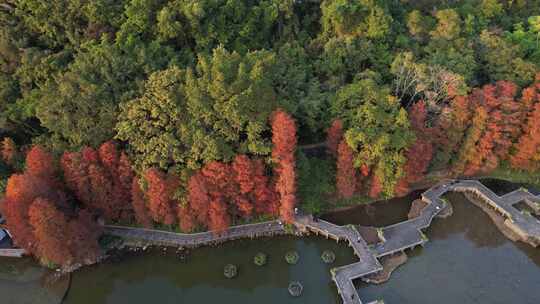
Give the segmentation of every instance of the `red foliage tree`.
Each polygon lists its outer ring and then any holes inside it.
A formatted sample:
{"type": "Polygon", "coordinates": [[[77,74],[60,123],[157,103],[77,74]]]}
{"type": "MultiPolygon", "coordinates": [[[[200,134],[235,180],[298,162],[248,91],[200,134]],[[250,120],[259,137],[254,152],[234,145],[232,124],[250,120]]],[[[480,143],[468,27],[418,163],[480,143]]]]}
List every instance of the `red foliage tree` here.
{"type": "Polygon", "coordinates": [[[296,203],[296,187],[295,154],[297,141],[296,132],[296,126],[294,121],[291,116],[279,108],[273,113],[271,118],[272,130],[272,144],[273,142],[272,158],[275,163],[275,174],[277,177],[276,186],[276,190],[279,195],[280,205],[279,211],[281,218],[287,222],[292,222],[294,215],[293,210],[296,203]]]}
{"type": "Polygon", "coordinates": [[[14,243],[32,253],[36,252],[37,243],[33,234],[32,229],[29,223],[28,213],[30,206],[34,200],[40,197],[44,199],[59,199],[52,189],[50,183],[45,179],[25,173],[26,174],[14,174],[8,180],[5,195],[2,206],[3,208],[2,212],[7,222],[7,226],[13,237],[14,243]]]}
{"type": "Polygon", "coordinates": [[[90,180],[88,174],[88,168],[87,163],[83,161],[80,153],[76,152],[64,152],[60,160],[60,164],[64,175],[64,180],[68,188],[77,196],[78,200],[86,206],[88,206],[92,200],[91,195],[90,180]]]}
{"type": "Polygon", "coordinates": [[[532,112],[530,113],[523,133],[516,145],[516,153],[511,158],[511,163],[513,167],[532,171],[538,170],[540,167],[539,161],[540,151],[540,102],[537,102],[534,107],[532,112]],[[536,162],[532,160],[536,157],[536,162]]]}
{"type": "Polygon", "coordinates": [[[52,155],[39,145],[34,145],[26,155],[26,173],[45,178],[53,179],[56,175],[56,171],[55,167],[54,158],[52,155]]]}
{"type": "Polygon", "coordinates": [[[337,119],[332,122],[332,123],[330,127],[327,131],[327,137],[326,144],[328,149],[332,155],[337,156],[338,150],[338,146],[341,141],[343,137],[343,123],[341,120],[337,119]]]}
{"type": "Polygon", "coordinates": [[[148,201],[148,208],[154,221],[168,225],[174,224],[176,217],[172,203],[171,196],[171,190],[168,183],[166,175],[153,167],[145,172],[145,177],[148,187],[146,194],[148,201]]]}
{"type": "Polygon", "coordinates": [[[54,204],[46,199],[37,197],[29,208],[29,222],[33,229],[34,236],[37,241],[37,255],[47,262],[52,262],[58,265],[69,264],[74,260],[68,245],[69,238],[67,231],[68,227],[68,223],[64,214],[56,208],[54,204]]]}
{"type": "Polygon", "coordinates": [[[107,142],[100,147],[99,152],[87,147],[80,152],[66,153],[62,156],[60,163],[64,173],[64,178],[68,187],[72,190],[83,205],[93,210],[101,212],[106,219],[114,221],[131,217],[132,213],[131,200],[131,192],[133,173],[128,157],[124,152],[120,153],[116,150],[116,146],[111,142],[107,142]]]}
{"type": "Polygon", "coordinates": [[[382,185],[380,179],[377,175],[378,174],[373,173],[372,176],[370,188],[368,195],[372,198],[378,198],[380,195],[382,191],[382,185]]]}
{"type": "Polygon", "coordinates": [[[95,210],[99,210],[106,219],[111,220],[118,219],[118,215],[113,197],[113,189],[110,177],[104,168],[97,163],[91,163],[88,167],[88,174],[90,183],[91,195],[91,199],[88,204],[95,210]]]}
{"type": "Polygon", "coordinates": [[[222,197],[217,195],[211,202],[209,208],[209,220],[208,225],[209,229],[217,233],[224,232],[230,224],[230,218],[227,211],[227,206],[222,197]]]}
{"type": "Polygon", "coordinates": [[[433,156],[433,146],[430,140],[434,139],[429,135],[434,133],[430,128],[426,127],[427,110],[423,101],[420,101],[413,105],[409,113],[412,128],[415,132],[417,138],[411,147],[408,148],[405,155],[407,160],[404,167],[404,176],[399,179],[395,188],[395,193],[400,196],[408,193],[410,185],[423,179],[433,156]]]}
{"type": "Polygon", "coordinates": [[[191,232],[196,226],[196,218],[194,214],[194,212],[189,205],[183,205],[178,208],[178,216],[181,230],[185,232],[191,232]]]}
{"type": "Polygon", "coordinates": [[[140,187],[139,180],[135,177],[132,182],[132,192],[131,190],[132,204],[136,221],[144,227],[148,228],[152,228],[152,219],[149,214],[149,211],[146,205],[144,194],[140,187]]]}
{"type": "Polygon", "coordinates": [[[440,161],[444,164],[449,162],[453,154],[459,151],[465,132],[470,125],[471,121],[472,112],[470,108],[470,98],[466,96],[457,96],[451,100],[449,107],[444,109],[434,130],[435,139],[434,141],[439,149],[440,153],[440,161]]]}
{"type": "Polygon", "coordinates": [[[101,145],[98,150],[99,158],[102,164],[108,171],[111,176],[117,176],[116,170],[119,161],[119,157],[118,152],[116,146],[112,141],[108,141],[101,145]]]}
{"type": "Polygon", "coordinates": [[[103,232],[103,228],[93,219],[93,214],[86,210],[81,210],[76,218],[71,219],[68,224],[68,230],[69,239],[68,243],[72,253],[75,262],[86,264],[90,264],[96,261],[101,254],[101,249],[98,241],[100,236],[103,232]]]}
{"type": "Polygon", "coordinates": [[[345,198],[351,198],[355,192],[357,183],[356,169],[353,166],[354,155],[353,154],[354,151],[349,147],[345,140],[342,140],[339,144],[338,148],[337,159],[336,186],[338,196],[345,198]]]}
{"type": "Polygon", "coordinates": [[[517,90],[517,86],[511,82],[505,81],[499,81],[493,85],[487,85],[480,89],[475,89],[471,95],[471,99],[474,104],[485,109],[487,115],[485,123],[485,127],[479,137],[474,149],[471,149],[471,154],[468,162],[465,168],[464,174],[469,175],[474,175],[481,171],[486,172],[495,169],[501,160],[507,159],[512,142],[516,140],[519,133],[521,122],[519,121],[521,105],[515,101],[515,97],[517,90]]]}
{"type": "MultiPolygon", "coordinates": [[[[470,166],[471,161],[474,165],[476,156],[477,145],[484,131],[486,126],[487,116],[487,112],[484,106],[477,106],[474,113],[471,125],[467,130],[465,137],[459,151],[458,158],[452,169],[454,173],[459,174],[464,173],[465,169],[470,166]]],[[[469,174],[472,170],[468,170],[469,174]]]]}
{"type": "Polygon", "coordinates": [[[279,215],[279,200],[278,195],[275,190],[272,186],[268,177],[265,173],[265,166],[262,160],[259,159],[254,162],[254,178],[253,176],[254,183],[254,187],[252,195],[254,204],[255,212],[262,214],[279,215]]]}
{"type": "Polygon", "coordinates": [[[409,118],[411,125],[412,128],[417,131],[424,131],[426,128],[427,109],[424,101],[419,101],[417,102],[411,106],[409,113],[409,118]]]}
{"type": "Polygon", "coordinates": [[[405,175],[398,180],[395,189],[396,195],[401,196],[407,194],[410,190],[410,184],[417,182],[423,179],[433,155],[433,145],[428,141],[421,139],[417,139],[413,145],[407,150],[406,155],[407,161],[404,170],[405,175]]]}
{"type": "Polygon", "coordinates": [[[254,178],[254,164],[252,160],[248,156],[244,155],[237,155],[234,160],[232,165],[235,175],[234,174],[235,179],[238,184],[239,188],[241,194],[246,194],[252,191],[254,187],[255,183],[254,178]]]}
{"type": "Polygon", "coordinates": [[[188,200],[191,208],[195,214],[197,221],[203,225],[207,225],[208,219],[208,211],[210,207],[210,196],[208,192],[208,187],[205,178],[200,171],[195,174],[191,176],[188,182],[188,200]]]}

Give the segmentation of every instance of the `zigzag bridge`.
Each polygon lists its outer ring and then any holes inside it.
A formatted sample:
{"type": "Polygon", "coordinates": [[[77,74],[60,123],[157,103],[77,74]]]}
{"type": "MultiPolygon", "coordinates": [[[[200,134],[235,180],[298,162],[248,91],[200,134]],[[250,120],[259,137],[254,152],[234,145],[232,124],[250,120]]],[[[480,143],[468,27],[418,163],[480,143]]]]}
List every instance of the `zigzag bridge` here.
{"type": "MultiPolygon", "coordinates": [[[[379,229],[383,240],[370,248],[354,225],[339,226],[326,221],[317,219],[310,215],[297,215],[294,224],[297,229],[302,232],[312,232],[340,241],[346,241],[360,260],[356,263],[332,269],[331,274],[344,304],[363,304],[353,283],[354,279],[362,279],[371,274],[381,272],[383,268],[378,259],[385,256],[404,251],[419,245],[423,246],[428,240],[421,230],[428,228],[434,218],[447,208],[447,204],[441,197],[449,191],[464,192],[473,194],[491,208],[495,210],[505,219],[504,225],[513,231],[524,241],[536,246],[540,245],[540,221],[530,214],[523,213],[513,205],[522,202],[530,206],[536,213],[540,215],[540,195],[536,196],[523,189],[514,191],[502,196],[497,195],[478,181],[474,180],[452,180],[438,184],[423,193],[421,199],[427,204],[418,217],[379,229]]],[[[128,239],[138,240],[157,245],[194,247],[236,239],[286,233],[285,227],[276,221],[232,227],[220,235],[210,232],[191,234],[184,234],[145,229],[114,226],[106,226],[106,233],[128,239]]]]}

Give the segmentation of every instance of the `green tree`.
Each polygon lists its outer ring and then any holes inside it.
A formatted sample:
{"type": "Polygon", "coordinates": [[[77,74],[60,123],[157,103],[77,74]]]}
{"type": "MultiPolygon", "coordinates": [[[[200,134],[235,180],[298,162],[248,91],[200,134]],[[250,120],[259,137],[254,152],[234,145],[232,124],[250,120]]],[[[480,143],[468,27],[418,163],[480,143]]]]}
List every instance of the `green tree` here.
{"type": "Polygon", "coordinates": [[[167,70],[153,73],[146,83],[143,95],[122,104],[119,121],[116,127],[118,131],[117,137],[129,143],[137,165],[141,168],[156,166],[181,172],[185,169],[197,169],[203,164],[216,160],[230,161],[237,153],[248,153],[267,156],[272,148],[267,135],[269,131],[268,118],[277,103],[269,72],[275,64],[275,55],[266,51],[250,52],[243,56],[235,52],[231,53],[220,47],[215,49],[212,56],[200,56],[196,69],[182,70],[174,66],[167,70]]]}
{"type": "Polygon", "coordinates": [[[319,80],[316,76],[312,61],[313,59],[309,57],[303,47],[295,43],[286,43],[277,51],[277,62],[271,73],[272,79],[272,84],[277,96],[280,106],[284,108],[298,120],[299,124],[300,133],[307,135],[310,134],[321,134],[321,130],[325,127],[325,123],[328,119],[328,94],[324,92],[319,80]]]}
{"type": "Polygon", "coordinates": [[[145,75],[133,57],[121,51],[115,46],[104,40],[100,43],[85,43],[65,73],[60,73],[53,81],[46,84],[42,91],[42,95],[36,110],[36,115],[41,122],[42,126],[46,127],[54,139],[61,142],[53,143],[73,148],[79,148],[86,145],[95,147],[105,141],[113,137],[118,105],[121,101],[126,100],[135,94],[137,89],[137,81],[145,75]]]}
{"type": "Polygon", "coordinates": [[[382,86],[369,76],[345,86],[337,92],[333,105],[333,111],[342,118],[345,124],[345,138],[349,146],[357,152],[355,162],[356,167],[366,166],[373,168],[374,173],[382,183],[383,193],[387,196],[391,196],[394,191],[394,187],[398,179],[403,176],[403,167],[406,161],[405,150],[415,139],[414,133],[410,128],[407,112],[401,107],[399,101],[391,95],[388,87],[382,86]]]}
{"type": "Polygon", "coordinates": [[[328,0],[322,2],[321,7],[322,13],[321,22],[324,30],[327,35],[347,36],[359,36],[369,38],[382,38],[390,32],[390,27],[393,19],[387,11],[384,1],[376,0],[328,0]]]}
{"type": "Polygon", "coordinates": [[[514,82],[521,86],[524,86],[532,82],[538,69],[537,65],[523,58],[524,54],[518,45],[511,44],[502,37],[484,29],[480,36],[480,56],[484,62],[483,65],[484,73],[491,81],[506,80],[514,82]]]}

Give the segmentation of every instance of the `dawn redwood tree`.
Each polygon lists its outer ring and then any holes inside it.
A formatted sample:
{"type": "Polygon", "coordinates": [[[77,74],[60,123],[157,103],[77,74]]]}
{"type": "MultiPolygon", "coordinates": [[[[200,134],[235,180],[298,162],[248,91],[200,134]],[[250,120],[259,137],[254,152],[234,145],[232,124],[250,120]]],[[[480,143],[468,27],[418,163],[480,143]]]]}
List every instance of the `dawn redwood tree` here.
{"type": "Polygon", "coordinates": [[[90,182],[91,194],[91,201],[89,202],[94,209],[101,212],[104,217],[108,220],[113,220],[118,219],[117,211],[113,197],[113,189],[111,181],[111,177],[107,174],[106,170],[97,162],[95,163],[90,163],[88,167],[88,174],[90,182]]]}
{"type": "Polygon", "coordinates": [[[345,140],[342,140],[339,144],[337,152],[337,161],[336,168],[337,166],[336,179],[336,187],[338,196],[342,198],[351,198],[356,191],[357,181],[356,170],[353,165],[354,157],[354,151],[350,148],[345,140]]]}
{"type": "Polygon", "coordinates": [[[474,89],[471,95],[471,99],[474,105],[483,107],[486,111],[487,116],[485,123],[485,127],[481,134],[475,147],[471,152],[468,163],[466,164],[464,174],[469,175],[473,175],[481,171],[487,172],[496,168],[502,160],[506,160],[509,156],[509,152],[512,142],[516,141],[519,133],[521,122],[519,121],[521,105],[515,99],[517,88],[516,84],[506,81],[499,81],[492,85],[486,85],[480,89],[474,89]]]}
{"type": "Polygon", "coordinates": [[[94,215],[87,210],[80,210],[76,218],[72,218],[69,222],[67,232],[69,236],[69,240],[68,243],[74,259],[74,262],[91,264],[96,261],[101,254],[101,248],[98,242],[99,238],[103,232],[103,227],[94,220],[94,215]]]}
{"type": "Polygon", "coordinates": [[[146,194],[148,201],[148,208],[152,217],[155,222],[162,223],[168,225],[174,224],[176,216],[171,198],[171,191],[165,174],[157,169],[152,168],[145,171],[145,177],[148,187],[146,194]]]}
{"type": "Polygon", "coordinates": [[[427,109],[424,101],[421,100],[412,105],[409,110],[408,115],[410,122],[411,126],[415,131],[420,132],[426,131],[426,127],[427,109]]]}
{"type": "Polygon", "coordinates": [[[474,159],[476,151],[476,146],[482,135],[486,126],[487,114],[488,116],[486,109],[482,106],[477,106],[474,112],[472,122],[466,133],[465,137],[458,154],[458,158],[453,168],[453,172],[456,174],[462,174],[465,170],[469,162],[474,159]]]}
{"type": "Polygon", "coordinates": [[[100,146],[98,150],[99,158],[102,164],[108,171],[110,176],[117,176],[116,169],[117,165],[118,167],[119,157],[118,152],[115,145],[112,141],[107,141],[100,146]]]}
{"type": "Polygon", "coordinates": [[[276,190],[279,195],[280,206],[279,211],[281,218],[287,222],[292,222],[294,215],[293,209],[296,203],[296,182],[295,159],[295,152],[297,143],[296,126],[292,117],[281,109],[277,109],[271,116],[272,132],[272,141],[273,145],[272,154],[272,158],[275,164],[276,186],[276,190]]]}
{"type": "Polygon", "coordinates": [[[533,171],[538,167],[538,162],[540,162],[540,153],[538,152],[540,148],[540,73],[539,73],[534,84],[522,91],[521,103],[523,111],[520,119],[525,123],[516,143],[514,145],[515,152],[512,156],[510,160],[511,165],[515,168],[523,169],[533,171]]]}
{"type": "Polygon", "coordinates": [[[328,149],[333,156],[337,156],[338,152],[338,146],[340,143],[343,137],[343,124],[342,120],[338,119],[335,119],[330,126],[327,131],[327,135],[326,144],[328,149]]]}
{"type": "Polygon", "coordinates": [[[185,232],[190,232],[194,230],[196,226],[196,217],[193,210],[191,208],[188,204],[186,204],[178,207],[178,214],[180,229],[185,232]]]}
{"type": "Polygon", "coordinates": [[[106,142],[97,151],[88,147],[83,148],[81,152],[65,152],[60,161],[66,183],[70,189],[74,192],[78,199],[87,207],[100,212],[108,220],[114,221],[122,219],[127,219],[132,216],[131,197],[131,189],[133,176],[133,172],[128,157],[124,152],[119,153],[114,143],[110,142],[106,142]]]}
{"type": "Polygon", "coordinates": [[[409,118],[411,121],[411,126],[415,132],[416,138],[412,146],[408,148],[405,154],[406,160],[404,167],[404,174],[398,181],[394,192],[400,196],[409,193],[409,185],[423,179],[433,156],[433,146],[431,142],[432,138],[433,130],[426,127],[427,110],[423,101],[419,101],[412,106],[409,113],[409,118]]]}
{"type": "Polygon", "coordinates": [[[435,142],[438,149],[438,161],[443,165],[447,165],[453,157],[459,150],[467,129],[471,122],[472,112],[470,108],[470,98],[467,96],[457,96],[451,100],[449,106],[443,110],[443,112],[435,127],[434,133],[435,137],[435,142]]]}
{"type": "Polygon", "coordinates": [[[148,208],[147,209],[145,198],[143,193],[140,187],[140,182],[138,178],[134,178],[132,182],[131,195],[132,199],[131,201],[136,221],[141,225],[146,228],[151,228],[153,225],[148,208]]]}
{"type": "Polygon", "coordinates": [[[254,163],[254,175],[253,179],[254,181],[254,187],[253,192],[251,195],[253,198],[255,212],[260,214],[279,215],[279,200],[278,195],[275,190],[271,183],[270,179],[266,174],[266,169],[264,164],[261,159],[257,159],[254,163]]]}
{"type": "Polygon", "coordinates": [[[58,265],[69,264],[74,260],[69,247],[69,242],[68,223],[65,215],[55,207],[54,203],[44,198],[39,197],[34,200],[29,209],[29,222],[32,228],[34,236],[37,241],[37,255],[41,258],[44,263],[51,262],[58,265]]]}
{"type": "Polygon", "coordinates": [[[75,195],[80,202],[86,207],[91,207],[92,197],[92,190],[90,182],[90,178],[88,172],[88,164],[82,156],[80,152],[64,152],[60,160],[60,165],[63,172],[65,182],[67,186],[75,195]]]}
{"type": "Polygon", "coordinates": [[[371,180],[370,187],[368,195],[372,198],[379,198],[383,190],[383,186],[378,176],[374,171],[371,178],[371,180]]]}
{"type": "Polygon", "coordinates": [[[395,190],[397,195],[400,196],[407,194],[410,190],[409,185],[423,179],[427,170],[433,154],[433,145],[428,141],[421,139],[417,139],[411,147],[407,150],[406,155],[407,161],[404,170],[405,174],[398,182],[395,190]]]}
{"type": "Polygon", "coordinates": [[[212,231],[219,233],[225,231],[229,227],[230,223],[230,218],[227,209],[227,205],[224,201],[223,196],[215,196],[211,202],[209,208],[209,213],[208,211],[209,217],[208,228],[212,231]]]}
{"type": "Polygon", "coordinates": [[[208,223],[208,214],[210,206],[210,197],[207,183],[203,174],[199,171],[190,177],[188,183],[187,187],[188,193],[188,200],[190,207],[193,211],[198,222],[206,227],[208,223]]]}
{"type": "Polygon", "coordinates": [[[532,171],[539,169],[540,165],[540,102],[537,102],[534,106],[533,110],[529,115],[526,126],[524,127],[524,131],[515,147],[516,153],[511,158],[511,165],[516,168],[532,171]]]}
{"type": "Polygon", "coordinates": [[[42,147],[38,145],[34,145],[28,152],[26,156],[26,172],[29,174],[44,178],[48,178],[51,179],[56,177],[56,173],[54,157],[47,151],[42,147]]]}
{"type": "Polygon", "coordinates": [[[15,244],[25,249],[31,253],[35,253],[37,244],[29,221],[28,214],[29,209],[34,200],[38,198],[49,199],[53,200],[56,198],[49,182],[42,178],[26,173],[21,174],[14,174],[8,180],[5,194],[2,205],[2,213],[6,220],[8,228],[12,235],[15,244]]]}
{"type": "Polygon", "coordinates": [[[254,176],[254,163],[248,156],[241,154],[243,155],[237,155],[233,161],[232,166],[234,173],[234,178],[238,184],[239,188],[241,194],[246,194],[252,191],[255,185],[254,176]]]}

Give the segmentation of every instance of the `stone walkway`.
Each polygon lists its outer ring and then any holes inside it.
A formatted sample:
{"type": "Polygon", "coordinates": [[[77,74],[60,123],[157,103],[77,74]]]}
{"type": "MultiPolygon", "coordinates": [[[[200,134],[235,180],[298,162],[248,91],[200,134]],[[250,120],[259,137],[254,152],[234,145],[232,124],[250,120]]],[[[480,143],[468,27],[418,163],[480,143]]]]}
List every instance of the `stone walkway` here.
{"type": "Polygon", "coordinates": [[[187,234],[163,231],[159,230],[119,226],[105,225],[105,233],[115,236],[145,242],[152,245],[191,247],[195,247],[217,243],[243,238],[254,238],[264,236],[272,236],[278,234],[286,234],[284,226],[277,221],[269,221],[267,222],[230,227],[223,232],[218,234],[211,232],[207,232],[187,234]]]}

